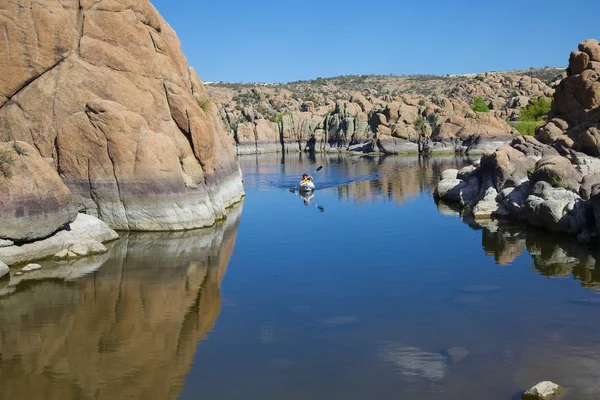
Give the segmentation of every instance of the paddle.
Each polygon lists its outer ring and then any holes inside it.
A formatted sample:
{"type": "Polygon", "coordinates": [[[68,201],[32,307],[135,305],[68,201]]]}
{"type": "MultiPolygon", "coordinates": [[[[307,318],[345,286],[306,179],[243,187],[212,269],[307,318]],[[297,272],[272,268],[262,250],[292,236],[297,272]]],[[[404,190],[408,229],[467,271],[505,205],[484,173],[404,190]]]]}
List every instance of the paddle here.
{"type": "MultiPolygon", "coordinates": [[[[323,166],[319,166],[311,175],[313,175],[317,172],[318,172],[323,169],[323,166]]],[[[296,185],[295,187],[290,189],[289,191],[293,193],[295,193],[295,191],[298,187],[300,185],[296,185]]]]}

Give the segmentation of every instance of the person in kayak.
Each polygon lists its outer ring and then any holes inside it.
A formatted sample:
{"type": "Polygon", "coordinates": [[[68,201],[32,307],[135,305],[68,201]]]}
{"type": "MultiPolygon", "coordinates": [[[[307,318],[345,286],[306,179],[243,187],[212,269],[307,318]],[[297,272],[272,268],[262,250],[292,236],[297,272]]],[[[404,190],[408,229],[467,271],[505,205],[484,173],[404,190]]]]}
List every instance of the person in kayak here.
{"type": "Polygon", "coordinates": [[[313,177],[308,175],[309,174],[304,173],[302,177],[302,182],[306,181],[310,181],[314,178],[313,177]]]}

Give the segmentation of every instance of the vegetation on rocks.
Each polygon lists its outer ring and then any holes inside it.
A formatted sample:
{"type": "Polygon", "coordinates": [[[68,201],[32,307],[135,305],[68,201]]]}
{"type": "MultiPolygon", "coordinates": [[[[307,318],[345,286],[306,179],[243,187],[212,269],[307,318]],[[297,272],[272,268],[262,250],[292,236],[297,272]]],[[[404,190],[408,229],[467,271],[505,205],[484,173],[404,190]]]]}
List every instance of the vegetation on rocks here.
{"type": "Polygon", "coordinates": [[[472,109],[477,112],[489,112],[490,110],[487,104],[484,99],[480,96],[476,96],[473,100],[472,109]]]}
{"type": "Polygon", "coordinates": [[[0,174],[2,174],[5,178],[9,178],[12,176],[11,169],[11,168],[14,164],[14,160],[10,151],[6,150],[0,150],[0,174]]]}
{"type": "Polygon", "coordinates": [[[540,97],[535,99],[522,110],[518,122],[516,122],[515,127],[522,135],[534,135],[537,127],[544,123],[551,107],[551,101],[545,97],[540,97]]]}

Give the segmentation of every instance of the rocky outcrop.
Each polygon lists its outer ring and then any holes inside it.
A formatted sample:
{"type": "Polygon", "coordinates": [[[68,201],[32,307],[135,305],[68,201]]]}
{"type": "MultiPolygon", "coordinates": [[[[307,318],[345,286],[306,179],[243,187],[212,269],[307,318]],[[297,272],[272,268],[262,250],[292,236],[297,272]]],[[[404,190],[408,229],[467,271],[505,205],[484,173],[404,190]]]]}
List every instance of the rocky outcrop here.
{"type": "MultiPolygon", "coordinates": [[[[27,7],[16,3],[7,6],[1,24],[7,35],[6,45],[0,49],[0,142],[22,141],[27,143],[41,156],[69,188],[76,209],[98,217],[115,229],[136,230],[181,230],[211,225],[224,215],[226,209],[243,197],[242,183],[231,140],[226,134],[217,115],[217,108],[208,98],[203,85],[195,71],[188,66],[175,33],[147,0],[109,1],[64,1],[30,0],[27,7]]],[[[63,206],[59,219],[55,201],[42,206],[47,217],[67,222],[75,215],[63,206]]],[[[62,206],[69,196],[63,185],[57,183],[59,202],[62,206]]],[[[4,184],[0,184],[0,193],[5,193],[4,184]]],[[[43,236],[42,232],[27,237],[43,236]]]]}
{"type": "Polygon", "coordinates": [[[590,61],[600,53],[600,45],[593,39],[581,43],[578,51],[571,54],[568,76],[557,85],[548,122],[537,129],[536,137],[516,137],[511,143],[482,158],[480,167],[471,173],[468,177],[480,175],[481,181],[468,180],[464,175],[459,181],[447,179],[440,181],[436,195],[443,200],[460,203],[464,212],[470,214],[475,218],[500,218],[511,217],[548,230],[576,235],[579,240],[586,242],[598,236],[600,225],[600,208],[597,198],[600,185],[600,150],[596,126],[600,121],[600,81],[600,65],[590,61]]]}
{"type": "Polygon", "coordinates": [[[235,141],[238,154],[273,152],[337,152],[394,154],[403,153],[454,153],[483,154],[508,143],[518,135],[505,120],[517,120],[520,110],[537,97],[553,95],[554,90],[537,78],[526,75],[491,73],[472,77],[432,78],[421,83],[427,88],[412,89],[407,82],[419,82],[419,77],[379,77],[368,86],[364,77],[356,77],[356,85],[350,77],[330,78],[325,86],[322,80],[292,83],[285,85],[256,85],[212,84],[207,88],[219,105],[219,115],[235,141]],[[473,99],[481,96],[490,108],[489,112],[476,112],[472,110],[473,99]],[[353,85],[348,85],[343,79],[350,79],[353,85]]]}
{"type": "Polygon", "coordinates": [[[528,148],[542,149],[543,145],[531,137],[528,141],[530,147],[524,146],[522,140],[515,141],[511,146],[502,147],[493,153],[482,158],[480,166],[468,174],[461,174],[462,179],[442,179],[439,183],[435,195],[443,201],[460,202],[464,212],[476,219],[485,218],[512,218],[525,221],[534,226],[542,227],[553,231],[580,235],[581,240],[589,240],[591,234],[595,235],[596,231],[591,203],[584,200],[579,194],[581,183],[581,176],[577,169],[566,158],[559,156],[545,156],[536,161],[535,153],[526,154],[528,148]]]}

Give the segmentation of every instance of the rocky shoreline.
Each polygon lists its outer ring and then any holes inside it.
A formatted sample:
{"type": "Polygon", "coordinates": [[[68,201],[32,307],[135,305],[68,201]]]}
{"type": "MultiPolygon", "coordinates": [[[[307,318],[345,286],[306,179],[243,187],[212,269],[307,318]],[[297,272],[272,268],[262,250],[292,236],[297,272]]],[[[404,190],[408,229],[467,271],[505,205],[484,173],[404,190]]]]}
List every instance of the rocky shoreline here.
{"type": "Polygon", "coordinates": [[[600,46],[596,40],[591,39],[580,43],[579,50],[571,53],[568,75],[557,87],[548,121],[537,129],[535,137],[517,137],[511,143],[483,156],[480,162],[459,171],[447,170],[433,195],[443,201],[458,203],[463,213],[471,215],[474,219],[501,218],[513,218],[551,231],[575,235],[581,243],[597,239],[600,226],[600,143],[600,69],[600,46]]]}

